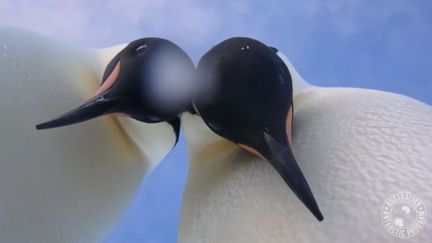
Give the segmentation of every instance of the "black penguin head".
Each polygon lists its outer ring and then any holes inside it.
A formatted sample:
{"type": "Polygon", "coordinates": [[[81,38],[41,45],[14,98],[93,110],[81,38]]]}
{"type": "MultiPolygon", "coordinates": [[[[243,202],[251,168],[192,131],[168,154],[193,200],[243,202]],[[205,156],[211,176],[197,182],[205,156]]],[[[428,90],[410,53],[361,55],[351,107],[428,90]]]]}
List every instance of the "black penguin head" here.
{"type": "Polygon", "coordinates": [[[291,149],[291,132],[293,111],[292,82],[289,70],[277,54],[277,50],[253,39],[237,37],[226,40],[214,47],[201,58],[198,65],[198,71],[201,81],[213,86],[195,100],[194,105],[197,113],[201,115],[206,124],[217,134],[238,144],[243,148],[269,161],[299,198],[320,222],[323,218],[311,191],[304,177],[293,156],[291,149]]]}
{"type": "MultiPolygon", "coordinates": [[[[69,125],[85,121],[103,115],[113,113],[122,113],[142,122],[152,123],[176,119],[179,113],[186,109],[191,100],[186,89],[181,89],[185,83],[191,82],[195,69],[193,63],[185,52],[179,47],[168,40],[157,38],[144,38],[133,41],[116,55],[107,66],[103,76],[101,86],[91,98],[81,106],[53,120],[37,125],[37,129],[45,129],[69,125]]],[[[175,130],[178,130],[178,121],[171,124],[176,124],[175,130]]]]}

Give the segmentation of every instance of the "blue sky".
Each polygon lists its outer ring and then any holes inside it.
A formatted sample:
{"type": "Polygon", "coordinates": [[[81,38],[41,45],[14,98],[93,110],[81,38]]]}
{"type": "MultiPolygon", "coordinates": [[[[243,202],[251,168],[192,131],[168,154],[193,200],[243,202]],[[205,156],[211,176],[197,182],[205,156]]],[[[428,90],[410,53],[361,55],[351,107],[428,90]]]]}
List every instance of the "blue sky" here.
{"type": "MultiPolygon", "coordinates": [[[[432,52],[432,6],[428,0],[394,0],[366,1],[356,0],[250,1],[240,0],[236,1],[154,0],[58,1],[42,0],[37,2],[32,0],[1,0],[0,5],[0,25],[19,26],[52,36],[78,46],[98,48],[131,41],[146,36],[156,36],[168,38],[183,47],[195,61],[211,47],[226,38],[234,36],[250,36],[280,49],[293,63],[304,78],[313,84],[323,86],[346,86],[378,89],[405,94],[432,105],[432,64],[430,60],[432,52]]],[[[140,191],[128,211],[106,241],[110,243],[125,242],[175,242],[182,192],[187,171],[187,158],[184,141],[182,140],[174,152],[144,181],[140,191]]]]}

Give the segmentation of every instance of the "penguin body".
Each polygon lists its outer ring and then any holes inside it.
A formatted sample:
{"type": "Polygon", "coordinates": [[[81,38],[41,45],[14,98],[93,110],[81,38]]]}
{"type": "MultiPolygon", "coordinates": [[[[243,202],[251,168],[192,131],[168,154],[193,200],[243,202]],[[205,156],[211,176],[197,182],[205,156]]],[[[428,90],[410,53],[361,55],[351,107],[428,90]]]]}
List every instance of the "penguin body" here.
{"type": "MultiPolygon", "coordinates": [[[[283,60],[291,75],[294,90],[293,99],[294,104],[292,150],[297,162],[309,184],[324,217],[324,221],[318,222],[305,208],[270,164],[259,157],[243,150],[233,142],[219,135],[204,122],[199,111],[195,114],[186,113],[181,117],[190,156],[189,175],[184,195],[179,234],[179,242],[264,242],[272,243],[285,242],[392,242],[398,239],[386,231],[381,220],[381,210],[385,200],[394,193],[408,191],[418,195],[423,201],[427,209],[432,208],[432,179],[432,163],[432,108],[428,105],[405,96],[381,91],[352,88],[322,88],[313,86],[304,81],[287,59],[278,51],[278,56],[283,60]]],[[[422,231],[412,238],[410,242],[427,242],[432,236],[432,231],[427,222],[422,231]]]]}
{"type": "Polygon", "coordinates": [[[124,211],[143,179],[165,156],[173,147],[177,138],[172,126],[167,123],[146,124],[127,118],[108,116],[75,126],[62,129],[42,131],[35,130],[34,124],[80,103],[91,95],[100,83],[104,68],[108,63],[125,45],[99,50],[88,50],[75,48],[43,36],[22,30],[1,27],[0,35],[0,124],[0,242],[101,242],[124,211]]]}

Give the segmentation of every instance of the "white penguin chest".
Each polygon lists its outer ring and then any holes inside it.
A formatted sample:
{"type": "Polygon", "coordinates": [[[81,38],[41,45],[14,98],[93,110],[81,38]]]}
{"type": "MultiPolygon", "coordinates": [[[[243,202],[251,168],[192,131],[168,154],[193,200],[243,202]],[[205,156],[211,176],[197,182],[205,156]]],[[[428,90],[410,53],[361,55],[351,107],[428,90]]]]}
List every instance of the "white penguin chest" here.
{"type": "MultiPolygon", "coordinates": [[[[429,106],[403,96],[375,91],[356,89],[321,89],[300,95],[296,99],[299,105],[295,103],[293,152],[313,192],[325,218],[323,222],[318,222],[294,195],[270,164],[244,152],[232,144],[223,146],[217,152],[217,156],[205,156],[201,150],[194,150],[194,144],[189,144],[192,159],[184,200],[179,238],[182,242],[333,242],[337,239],[341,242],[389,242],[395,239],[382,226],[380,219],[381,207],[386,197],[398,191],[410,191],[419,195],[425,202],[427,207],[432,208],[431,178],[432,174],[432,110],[429,106]]],[[[432,229],[426,228],[415,238],[421,243],[432,237],[432,229]]],[[[184,130],[188,138],[188,128],[184,130]]]]}

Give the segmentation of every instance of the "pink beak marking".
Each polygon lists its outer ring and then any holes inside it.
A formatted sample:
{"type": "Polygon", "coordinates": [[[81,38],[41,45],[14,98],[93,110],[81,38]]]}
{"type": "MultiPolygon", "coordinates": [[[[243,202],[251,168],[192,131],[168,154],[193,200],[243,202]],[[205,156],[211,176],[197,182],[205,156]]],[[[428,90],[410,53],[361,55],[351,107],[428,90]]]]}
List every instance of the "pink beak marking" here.
{"type": "Polygon", "coordinates": [[[107,78],[103,84],[96,90],[95,94],[88,99],[89,100],[94,98],[100,95],[106,91],[114,85],[114,84],[118,79],[120,74],[121,68],[121,66],[120,61],[119,61],[111,73],[107,78]]]}

